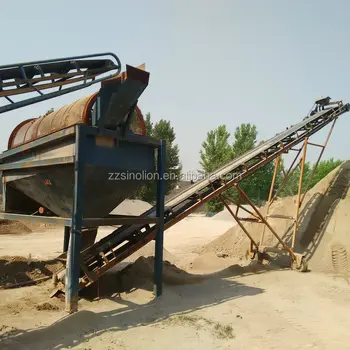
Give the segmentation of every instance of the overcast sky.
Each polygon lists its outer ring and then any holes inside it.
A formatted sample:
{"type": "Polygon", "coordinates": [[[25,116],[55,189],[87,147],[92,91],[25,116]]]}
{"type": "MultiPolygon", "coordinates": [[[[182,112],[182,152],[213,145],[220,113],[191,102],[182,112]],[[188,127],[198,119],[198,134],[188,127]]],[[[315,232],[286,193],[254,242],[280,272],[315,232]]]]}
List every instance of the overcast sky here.
{"type": "MultiPolygon", "coordinates": [[[[144,113],[151,112],[154,121],[164,118],[170,120],[175,129],[184,171],[199,169],[199,150],[207,132],[223,123],[232,133],[239,124],[249,122],[257,125],[259,141],[270,137],[301,120],[317,97],[327,95],[350,102],[350,23],[349,19],[350,1],[262,0],[241,1],[227,0],[183,0],[95,1],[0,0],[1,22],[0,65],[25,61],[111,51],[119,56],[123,64],[137,65],[144,62],[151,74],[149,86],[138,102],[144,113]]],[[[1,115],[0,140],[0,149],[5,150],[10,132],[21,121],[41,114],[51,107],[57,108],[93,91],[96,87],[1,115]]],[[[339,120],[325,156],[346,159],[350,154],[350,114],[345,114],[339,120]]],[[[314,140],[321,140],[325,131],[314,140]]],[[[315,159],[315,152],[311,152],[311,159],[315,159]]]]}

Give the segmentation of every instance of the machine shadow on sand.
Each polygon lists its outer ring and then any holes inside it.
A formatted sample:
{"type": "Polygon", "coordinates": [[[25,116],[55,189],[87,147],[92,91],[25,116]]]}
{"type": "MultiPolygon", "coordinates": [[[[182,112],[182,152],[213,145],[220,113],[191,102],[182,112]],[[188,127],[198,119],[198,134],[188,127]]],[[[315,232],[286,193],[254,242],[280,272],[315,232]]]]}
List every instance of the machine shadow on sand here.
{"type": "MultiPolygon", "coordinates": [[[[120,297],[121,292],[128,294],[138,289],[153,292],[154,257],[140,257],[134,263],[127,266],[122,270],[116,271],[112,270],[100,277],[99,282],[84,289],[80,292],[80,296],[85,299],[92,301],[102,298],[107,298],[113,300],[115,296],[120,297]]],[[[265,266],[254,261],[250,264],[246,266],[242,266],[235,264],[216,272],[204,274],[193,274],[181,269],[167,261],[163,261],[163,280],[166,285],[171,286],[195,285],[203,283],[209,280],[215,280],[236,277],[234,278],[255,274],[265,273],[272,270],[270,266],[265,266]]]]}
{"type": "MultiPolygon", "coordinates": [[[[179,314],[185,314],[217,305],[237,298],[253,296],[264,292],[263,289],[254,287],[229,279],[231,276],[267,271],[258,267],[243,269],[240,273],[235,265],[217,273],[203,276],[189,274],[179,269],[175,270],[170,280],[174,278],[175,274],[182,275],[181,280],[185,275],[185,282],[179,285],[166,286],[164,295],[160,298],[145,303],[147,304],[140,305],[128,300],[122,299],[118,291],[114,290],[105,291],[105,297],[110,294],[110,299],[118,303],[118,307],[111,311],[95,312],[83,310],[69,316],[65,316],[49,326],[30,330],[16,330],[2,338],[3,345],[10,349],[17,349],[24,345],[31,345],[37,350],[50,348],[63,349],[83,343],[106,332],[116,332],[152,324],[156,325],[172,316],[179,314]]],[[[132,291],[135,287],[150,290],[152,284],[148,277],[148,282],[139,287],[138,281],[134,286],[131,282],[127,287],[132,291]]],[[[116,273],[105,277],[105,282],[107,278],[118,280],[116,273]]],[[[140,260],[143,265],[147,257],[140,260]]],[[[131,268],[123,274],[130,273],[131,268]]],[[[90,297],[94,296],[92,289],[90,297]]],[[[152,277],[151,270],[148,275],[152,277]]],[[[153,262],[151,257],[148,262],[153,262]]],[[[101,282],[101,286],[106,284],[101,282]]]]}

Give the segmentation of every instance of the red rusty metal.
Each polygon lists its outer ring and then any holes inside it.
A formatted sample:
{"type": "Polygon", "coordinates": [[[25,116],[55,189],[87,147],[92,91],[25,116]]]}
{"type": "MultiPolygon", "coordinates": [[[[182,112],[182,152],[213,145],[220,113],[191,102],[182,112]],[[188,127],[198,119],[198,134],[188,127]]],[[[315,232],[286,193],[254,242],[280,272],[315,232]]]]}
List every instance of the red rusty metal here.
{"type": "MultiPolygon", "coordinates": [[[[99,92],[94,93],[94,94],[87,96],[48,114],[41,117],[27,120],[20,123],[11,133],[8,143],[8,149],[11,149],[55,132],[77,124],[84,124],[91,125],[91,111],[99,92]]],[[[132,130],[137,134],[146,136],[146,125],[140,108],[136,106],[135,110],[138,122],[136,128],[141,130],[132,130]]],[[[126,72],[124,72],[114,78],[105,81],[100,85],[104,86],[117,80],[121,81],[125,80],[127,76],[126,72]]],[[[144,69],[144,64],[136,68],[144,69]]]]}

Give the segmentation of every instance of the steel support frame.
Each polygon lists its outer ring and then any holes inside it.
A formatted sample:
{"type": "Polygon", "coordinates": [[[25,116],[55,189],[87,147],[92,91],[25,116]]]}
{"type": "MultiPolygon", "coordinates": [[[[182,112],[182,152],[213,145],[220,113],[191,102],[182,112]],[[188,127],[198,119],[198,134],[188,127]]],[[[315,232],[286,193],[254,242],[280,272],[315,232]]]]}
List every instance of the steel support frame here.
{"type": "MultiPolygon", "coordinates": [[[[304,118],[303,122],[298,124],[298,128],[293,127],[293,129],[289,135],[280,135],[280,140],[275,143],[270,143],[268,148],[252,152],[255,156],[250,157],[251,163],[236,165],[234,161],[217,171],[214,178],[202,180],[198,184],[194,184],[190,189],[179,194],[165,203],[164,218],[164,229],[167,229],[174,225],[206,202],[222,193],[227,189],[240,182],[258,169],[276,158],[282,154],[295,149],[295,146],[304,141],[305,137],[309,137],[333,121],[342,114],[350,110],[350,105],[340,103],[337,107],[312,117],[304,118]],[[223,181],[221,176],[225,174],[232,174],[231,178],[223,181]]],[[[82,279],[81,288],[91,285],[95,280],[89,277],[90,274],[102,275],[111,268],[141,248],[146,244],[156,238],[157,231],[155,226],[136,224],[138,225],[125,225],[118,228],[109,235],[85,250],[82,255],[83,262],[87,272],[82,279]],[[105,255],[109,262],[101,264],[101,255],[105,255]]],[[[156,208],[152,208],[142,214],[146,216],[152,217],[156,216],[156,208]]]]}
{"type": "MultiPolygon", "coordinates": [[[[266,226],[279,242],[282,246],[284,250],[288,251],[292,259],[295,260],[295,255],[291,249],[283,241],[276,231],[274,230],[248,196],[244,191],[239,185],[238,183],[232,184],[239,192],[242,197],[251,207],[255,213],[259,220],[255,222],[262,223],[266,226]]],[[[219,197],[227,209],[241,228],[251,241],[250,251],[254,257],[256,253],[260,254],[264,253],[260,249],[259,243],[254,240],[248,230],[243,226],[242,221],[246,221],[243,219],[238,217],[237,211],[235,215],[227,203],[230,202],[237,205],[233,199],[223,195],[220,195],[219,197]]]]}
{"type": "MultiPolygon", "coordinates": [[[[156,205],[157,211],[155,218],[146,217],[118,216],[114,218],[90,219],[84,219],[83,214],[84,192],[83,194],[84,174],[84,165],[89,162],[84,152],[84,145],[90,130],[83,125],[76,125],[76,151],[74,171],[75,175],[73,207],[71,230],[69,230],[69,226],[65,227],[64,249],[67,249],[68,243],[67,268],[65,288],[66,300],[66,312],[71,313],[78,311],[78,294],[81,286],[80,279],[80,274],[81,268],[86,274],[87,270],[81,260],[82,234],[82,230],[86,223],[92,220],[91,225],[115,222],[120,222],[125,224],[138,223],[148,224],[155,223],[157,228],[155,240],[154,285],[154,293],[158,298],[162,293],[163,240],[164,230],[164,195],[165,191],[164,178],[166,156],[165,141],[158,141],[157,154],[157,170],[158,174],[157,187],[157,201],[156,205]]],[[[92,282],[99,278],[100,274],[94,274],[92,270],[88,275],[92,282]]],[[[103,254],[102,258],[107,259],[103,254]]]]}
{"type": "MultiPolygon", "coordinates": [[[[281,186],[277,190],[274,196],[271,195],[275,184],[276,177],[274,176],[271,183],[270,191],[270,195],[268,200],[268,204],[266,216],[266,221],[268,218],[268,212],[272,204],[276,199],[278,195],[287,183],[290,177],[298,167],[300,167],[300,171],[298,191],[296,205],[295,210],[295,214],[293,218],[294,223],[292,239],[291,250],[294,250],[296,242],[296,238],[299,225],[299,219],[300,209],[305,197],[308,188],[310,184],[313,179],[320,161],[328,143],[333,131],[337,118],[332,122],[326,138],[324,144],[319,144],[311,143],[308,137],[305,137],[303,145],[298,151],[288,170],[285,174],[281,186]],[[316,147],[321,148],[319,155],[315,164],[312,172],[305,187],[306,191],[303,193],[304,176],[305,164],[307,156],[307,150],[308,146],[312,146],[316,147]],[[302,153],[301,159],[298,157],[302,153]]],[[[275,168],[275,173],[278,171],[279,161],[276,161],[275,168]]],[[[263,246],[264,230],[260,240],[260,245],[263,246]]],[[[283,217],[274,216],[274,218],[280,219],[286,219],[283,217]]]]}
{"type": "MultiPolygon", "coordinates": [[[[148,225],[156,224],[157,228],[155,256],[154,294],[159,297],[162,293],[162,271],[163,249],[164,215],[164,196],[165,146],[165,142],[142,136],[126,135],[121,139],[126,142],[148,145],[158,152],[158,160],[157,211],[156,216],[150,216],[110,215],[104,218],[83,218],[83,209],[84,195],[83,191],[84,175],[84,166],[89,163],[89,158],[84,150],[88,137],[101,135],[119,138],[114,131],[106,130],[96,130],[96,128],[81,124],[60,131],[3,153],[0,157],[1,167],[6,171],[20,166],[11,164],[11,157],[23,152],[29,152],[45,146],[52,141],[62,142],[69,137],[75,137],[75,157],[69,157],[63,160],[64,164],[74,163],[74,183],[73,212],[71,218],[66,218],[54,216],[30,215],[26,213],[14,213],[0,212],[0,219],[13,220],[25,220],[50,224],[64,225],[63,253],[67,253],[67,270],[65,288],[67,312],[72,313],[78,310],[78,294],[81,284],[79,280],[81,268],[85,273],[84,264],[80,261],[82,244],[82,229],[91,227],[115,225],[148,225]]],[[[56,160],[39,160],[35,162],[25,162],[27,169],[49,166],[56,164],[56,160]]],[[[93,282],[99,278],[91,272],[93,282]]]]}
{"type": "MultiPolygon", "coordinates": [[[[254,258],[255,254],[263,255],[263,243],[266,228],[274,235],[283,249],[288,252],[292,260],[292,264],[296,262],[298,254],[294,252],[299,224],[299,219],[300,209],[307,191],[303,192],[304,177],[308,146],[313,146],[321,148],[321,151],[316,162],[311,175],[306,186],[307,189],[315,174],[319,163],[332,133],[337,119],[335,119],[332,124],[325,141],[323,145],[313,143],[309,142],[309,138],[305,137],[302,147],[295,150],[297,153],[286,173],[283,169],[284,177],[280,186],[274,194],[275,183],[280,167],[282,155],[279,155],[276,160],[267,203],[267,210],[264,216],[249,198],[237,182],[231,185],[239,190],[240,198],[244,199],[253,209],[254,213],[241,206],[241,204],[236,202],[231,198],[223,194],[218,195],[221,201],[240,227],[250,240],[250,252],[254,258]],[[300,172],[298,190],[294,216],[288,218],[294,221],[291,247],[284,242],[280,236],[271,226],[268,222],[270,208],[280,192],[287,183],[290,177],[299,166],[300,172]],[[255,241],[247,229],[242,223],[244,221],[254,221],[264,224],[259,243],[255,241]],[[247,220],[238,216],[239,209],[243,209],[252,215],[255,219],[247,220]],[[230,202],[237,206],[235,214],[228,204],[230,202]]],[[[284,219],[288,219],[286,217],[277,215],[273,218],[284,219]]]]}

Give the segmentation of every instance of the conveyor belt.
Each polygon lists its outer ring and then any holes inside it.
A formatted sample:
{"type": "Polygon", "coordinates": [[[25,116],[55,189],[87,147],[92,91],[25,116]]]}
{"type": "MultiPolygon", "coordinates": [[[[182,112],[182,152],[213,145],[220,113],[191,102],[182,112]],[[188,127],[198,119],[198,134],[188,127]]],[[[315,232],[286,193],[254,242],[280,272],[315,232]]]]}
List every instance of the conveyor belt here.
{"type": "Polygon", "coordinates": [[[121,64],[119,59],[114,53],[103,53],[96,54],[55,59],[41,61],[25,62],[0,66],[0,101],[8,103],[0,107],[0,114],[9,111],[79,90],[111,78],[117,76],[121,70],[121,64]],[[105,73],[114,71],[108,77],[105,73]],[[37,94],[37,96],[31,96],[31,92],[37,94]],[[12,100],[15,95],[18,100],[12,100]],[[7,101],[1,100],[2,97],[7,101]]]}
{"type": "MultiPolygon", "coordinates": [[[[235,159],[213,173],[207,178],[196,183],[192,186],[165,203],[165,229],[169,228],[193,212],[196,208],[253,173],[257,170],[273,160],[281,154],[287,152],[292,148],[321,129],[342,114],[350,110],[350,105],[339,103],[337,105],[318,112],[305,118],[299,123],[288,128],[250,151],[235,159]],[[227,175],[231,175],[228,180],[227,175]]],[[[85,273],[81,287],[89,285],[95,281],[98,277],[116,264],[123,260],[155,238],[156,227],[148,225],[124,225],[86,250],[82,254],[82,267],[85,273]]],[[[154,216],[156,208],[152,208],[141,215],[143,216],[154,216]]]]}

